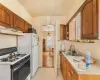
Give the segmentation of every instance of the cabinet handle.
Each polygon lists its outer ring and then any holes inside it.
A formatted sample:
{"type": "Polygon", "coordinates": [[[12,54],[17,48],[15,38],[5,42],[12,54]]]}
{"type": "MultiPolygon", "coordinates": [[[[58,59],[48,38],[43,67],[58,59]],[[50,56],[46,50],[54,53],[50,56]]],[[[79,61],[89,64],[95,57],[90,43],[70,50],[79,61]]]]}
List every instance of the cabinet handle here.
{"type": "Polygon", "coordinates": [[[10,26],[13,27],[13,25],[10,26]]]}
{"type": "Polygon", "coordinates": [[[98,36],[98,33],[96,33],[96,36],[98,36]]]}
{"type": "Polygon", "coordinates": [[[68,75],[71,76],[70,72],[68,72],[68,75]]]}
{"type": "Polygon", "coordinates": [[[73,71],[70,72],[73,74],[73,71]]]}

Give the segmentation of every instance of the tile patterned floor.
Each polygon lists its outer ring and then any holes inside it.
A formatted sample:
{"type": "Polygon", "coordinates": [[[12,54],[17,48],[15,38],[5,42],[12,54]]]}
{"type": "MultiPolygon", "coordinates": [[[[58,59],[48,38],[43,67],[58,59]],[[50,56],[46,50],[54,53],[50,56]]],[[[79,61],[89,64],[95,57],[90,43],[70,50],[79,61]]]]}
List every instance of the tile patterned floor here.
{"type": "Polygon", "coordinates": [[[33,80],[63,80],[62,75],[61,76],[60,71],[57,77],[55,76],[54,69],[52,68],[39,68],[36,74],[32,79],[33,80]]]}

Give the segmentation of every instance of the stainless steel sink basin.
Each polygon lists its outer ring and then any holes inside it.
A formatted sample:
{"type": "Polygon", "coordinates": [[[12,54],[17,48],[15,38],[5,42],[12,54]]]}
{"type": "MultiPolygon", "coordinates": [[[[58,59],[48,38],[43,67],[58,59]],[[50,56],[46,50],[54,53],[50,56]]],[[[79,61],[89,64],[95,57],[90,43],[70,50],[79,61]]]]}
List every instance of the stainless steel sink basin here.
{"type": "Polygon", "coordinates": [[[70,54],[65,54],[68,56],[77,56],[81,57],[81,55],[79,54],[74,55],[70,54]]]}

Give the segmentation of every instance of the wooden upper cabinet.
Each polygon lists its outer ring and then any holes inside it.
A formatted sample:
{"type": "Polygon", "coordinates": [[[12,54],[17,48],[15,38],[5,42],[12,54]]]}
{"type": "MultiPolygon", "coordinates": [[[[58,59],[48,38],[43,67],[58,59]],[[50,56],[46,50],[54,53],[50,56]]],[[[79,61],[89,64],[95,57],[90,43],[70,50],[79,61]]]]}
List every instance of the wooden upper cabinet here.
{"type": "Polygon", "coordinates": [[[25,21],[21,18],[18,16],[14,14],[14,28],[18,30],[24,31],[25,27],[25,21]]]}
{"type": "Polygon", "coordinates": [[[93,1],[93,32],[94,38],[98,38],[98,33],[99,35],[98,30],[98,17],[99,19],[98,13],[99,5],[98,7],[99,3],[98,5],[99,2],[97,1],[100,1],[100,0],[94,0],[93,1]]]}
{"type": "Polygon", "coordinates": [[[0,26],[2,26],[16,29],[17,30],[23,31],[24,32],[28,32],[28,28],[31,28],[33,26],[27,22],[20,17],[15,14],[8,9],[4,6],[1,4],[0,5],[0,26]]]}
{"type": "Polygon", "coordinates": [[[82,38],[89,38],[87,37],[92,36],[92,32],[93,22],[93,5],[91,0],[90,2],[88,2],[85,6],[82,11],[82,38]]]}
{"type": "Polygon", "coordinates": [[[9,10],[0,4],[0,25],[2,26],[9,27],[13,27],[13,16],[14,14],[9,10]]]}
{"type": "Polygon", "coordinates": [[[29,23],[25,22],[25,25],[24,32],[28,32],[29,23]]]}
{"type": "Polygon", "coordinates": [[[32,28],[32,25],[25,21],[25,25],[24,32],[27,33],[28,32],[28,28],[32,28]]]}
{"type": "Polygon", "coordinates": [[[98,11],[97,10],[97,0],[89,0],[85,5],[82,10],[81,15],[82,22],[81,33],[81,35],[82,33],[81,38],[86,39],[93,39],[97,38],[98,32],[98,19],[97,21],[98,17],[98,14],[97,16],[98,11]]]}
{"type": "Polygon", "coordinates": [[[3,20],[3,10],[0,4],[0,22],[4,21],[3,20]]]}
{"type": "Polygon", "coordinates": [[[62,24],[60,24],[60,40],[65,40],[66,38],[66,25],[62,24]]]}

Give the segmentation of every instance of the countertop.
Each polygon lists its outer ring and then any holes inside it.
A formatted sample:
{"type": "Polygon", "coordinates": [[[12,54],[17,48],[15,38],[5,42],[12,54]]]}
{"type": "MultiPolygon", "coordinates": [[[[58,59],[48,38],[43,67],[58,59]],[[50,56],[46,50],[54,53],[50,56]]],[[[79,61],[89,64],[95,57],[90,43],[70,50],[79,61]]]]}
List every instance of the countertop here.
{"type": "Polygon", "coordinates": [[[22,57],[15,61],[11,62],[0,62],[0,65],[13,65],[19,61],[30,55],[31,54],[27,54],[23,57],[22,57]]]}
{"type": "Polygon", "coordinates": [[[85,69],[81,69],[77,66],[80,64],[84,66],[85,68],[85,63],[81,60],[85,58],[84,57],[78,56],[79,57],[66,55],[63,51],[62,53],[66,58],[68,61],[72,66],[77,73],[80,74],[94,75],[100,75],[100,66],[96,64],[93,64],[89,67],[91,68],[85,69]],[[81,61],[79,62],[75,62],[72,60],[77,58],[79,60],[81,61]]]}

